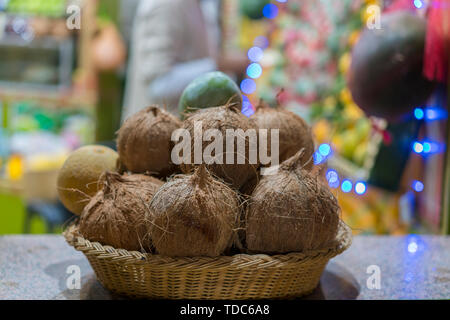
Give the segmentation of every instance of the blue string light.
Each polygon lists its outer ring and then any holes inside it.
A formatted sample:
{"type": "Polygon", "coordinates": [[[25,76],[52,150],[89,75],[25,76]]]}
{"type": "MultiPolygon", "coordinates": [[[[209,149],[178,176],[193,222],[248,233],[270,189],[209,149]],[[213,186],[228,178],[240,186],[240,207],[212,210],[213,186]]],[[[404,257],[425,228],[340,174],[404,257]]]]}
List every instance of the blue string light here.
{"type": "Polygon", "coordinates": [[[346,179],[344,180],[343,180],[341,185],[341,189],[344,193],[348,193],[352,190],[353,186],[352,182],[350,180],[346,179]]]}
{"type": "Polygon", "coordinates": [[[331,169],[329,169],[326,174],[326,179],[327,177],[328,182],[336,182],[339,178],[338,174],[335,170],[331,169]]]}
{"type": "Polygon", "coordinates": [[[421,108],[415,108],[414,113],[415,118],[419,120],[422,120],[423,119],[425,114],[424,113],[423,109],[421,108]]]}
{"type": "Polygon", "coordinates": [[[263,56],[263,51],[260,47],[256,46],[254,46],[248,50],[248,54],[247,54],[249,59],[254,62],[257,62],[261,60],[263,56]]]}
{"type": "Polygon", "coordinates": [[[414,3],[415,7],[419,9],[422,8],[423,4],[421,0],[414,0],[414,3]]]}
{"type": "Polygon", "coordinates": [[[424,142],[423,145],[423,152],[426,153],[430,153],[431,151],[431,144],[428,142],[424,142]]]}
{"type": "Polygon", "coordinates": [[[268,18],[269,19],[274,19],[278,14],[278,7],[274,4],[268,3],[270,4],[265,5],[263,9],[263,13],[264,17],[268,18]]]}
{"type": "Polygon", "coordinates": [[[414,180],[412,184],[412,188],[417,192],[422,192],[424,189],[424,185],[421,181],[415,180],[414,180]]]}
{"type": "Polygon", "coordinates": [[[329,169],[326,174],[326,178],[330,187],[332,188],[336,188],[339,187],[339,177],[338,173],[334,170],[333,169],[329,169]]]}
{"type": "Polygon", "coordinates": [[[254,40],[253,45],[262,49],[266,49],[269,45],[269,41],[267,37],[263,36],[257,36],[254,40]]]}
{"type": "Polygon", "coordinates": [[[330,155],[331,151],[331,146],[328,144],[321,144],[318,149],[319,153],[324,157],[326,157],[330,155]]]}
{"type": "Polygon", "coordinates": [[[247,68],[247,75],[251,78],[255,79],[260,77],[262,73],[262,69],[260,65],[257,63],[251,63],[247,68]]]}
{"type": "Polygon", "coordinates": [[[414,111],[414,115],[417,120],[421,120],[424,119],[428,121],[441,120],[446,119],[448,118],[448,114],[447,110],[440,108],[425,108],[427,109],[419,108],[415,108],[414,111]]]}
{"type": "Polygon", "coordinates": [[[362,195],[366,192],[367,188],[366,184],[363,182],[357,182],[355,185],[355,191],[358,195],[362,195]]]}
{"type": "Polygon", "coordinates": [[[317,165],[323,162],[324,158],[319,152],[315,152],[313,156],[314,164],[317,165]]]}
{"type": "Polygon", "coordinates": [[[435,120],[440,120],[447,119],[448,117],[448,113],[445,109],[435,108],[427,108],[425,111],[425,116],[426,120],[432,121],[435,120]]]}
{"type": "Polygon", "coordinates": [[[431,141],[424,141],[422,142],[414,142],[413,147],[412,147],[414,152],[418,154],[430,154],[442,152],[445,148],[445,145],[431,141]]]}
{"type": "Polygon", "coordinates": [[[256,82],[251,79],[244,79],[241,83],[240,87],[242,91],[246,94],[252,94],[256,89],[256,82]]]}
{"type": "Polygon", "coordinates": [[[413,147],[414,152],[418,153],[419,154],[423,152],[424,151],[424,147],[422,143],[418,142],[414,142],[413,147]]]}
{"type": "Polygon", "coordinates": [[[254,115],[254,110],[252,105],[248,97],[244,95],[242,96],[243,100],[242,109],[241,111],[245,116],[250,117],[253,113],[254,115]]]}

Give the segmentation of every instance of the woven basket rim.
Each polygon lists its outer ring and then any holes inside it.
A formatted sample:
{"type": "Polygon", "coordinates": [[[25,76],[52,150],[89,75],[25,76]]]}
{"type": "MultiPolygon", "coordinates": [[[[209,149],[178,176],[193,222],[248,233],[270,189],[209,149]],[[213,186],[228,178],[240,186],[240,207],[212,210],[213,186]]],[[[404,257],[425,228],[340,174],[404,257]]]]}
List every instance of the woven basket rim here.
{"type": "Polygon", "coordinates": [[[331,259],[346,250],[352,244],[352,234],[351,230],[345,223],[341,221],[336,239],[335,245],[330,247],[302,252],[295,252],[271,255],[267,254],[253,254],[241,253],[227,256],[209,257],[170,257],[157,254],[139,252],[122,249],[117,249],[108,245],[103,245],[98,242],[92,242],[86,239],[79,234],[76,221],[67,227],[63,234],[67,242],[77,250],[82,252],[87,256],[94,256],[99,259],[105,259],[122,264],[145,264],[150,263],[154,266],[169,266],[172,264],[178,267],[182,264],[184,268],[225,268],[231,265],[246,268],[253,266],[258,268],[263,267],[276,267],[283,266],[287,263],[306,263],[312,260],[321,260],[325,258],[331,259]]]}

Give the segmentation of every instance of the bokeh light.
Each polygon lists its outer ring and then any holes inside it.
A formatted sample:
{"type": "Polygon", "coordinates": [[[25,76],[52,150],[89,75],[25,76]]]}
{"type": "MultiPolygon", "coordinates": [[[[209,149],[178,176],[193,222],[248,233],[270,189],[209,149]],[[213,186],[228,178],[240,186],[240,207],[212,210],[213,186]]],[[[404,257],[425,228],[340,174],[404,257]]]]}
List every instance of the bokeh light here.
{"type": "Polygon", "coordinates": [[[254,46],[248,50],[248,57],[251,61],[256,62],[260,61],[262,59],[263,55],[263,51],[260,47],[254,46]]]}
{"type": "Polygon", "coordinates": [[[324,158],[319,152],[315,152],[313,156],[315,166],[316,165],[321,164],[324,159],[324,158]]]}
{"type": "Polygon", "coordinates": [[[261,76],[262,72],[262,70],[261,66],[257,63],[251,63],[247,68],[247,75],[251,78],[255,79],[261,76]]]}
{"type": "Polygon", "coordinates": [[[417,251],[418,247],[417,243],[415,242],[410,242],[408,245],[408,252],[411,253],[415,253],[417,251]]]}
{"type": "Polygon", "coordinates": [[[328,170],[326,174],[326,179],[327,177],[328,182],[336,182],[339,178],[338,174],[335,170],[331,169],[329,170],[328,170]]]}
{"type": "Polygon", "coordinates": [[[412,188],[417,192],[422,192],[424,189],[424,185],[421,181],[415,180],[414,180],[412,184],[412,188]]]}
{"type": "Polygon", "coordinates": [[[425,118],[430,121],[437,120],[447,119],[448,117],[448,113],[445,109],[433,108],[429,108],[425,110],[425,118]]]}
{"type": "Polygon", "coordinates": [[[264,17],[268,18],[269,19],[274,19],[278,14],[278,7],[275,5],[270,3],[266,5],[265,5],[263,9],[263,13],[264,17]]]}
{"type": "Polygon", "coordinates": [[[262,49],[266,49],[269,45],[269,41],[267,37],[263,36],[257,36],[254,40],[253,45],[262,49]]]}
{"type": "Polygon", "coordinates": [[[329,144],[321,144],[318,149],[320,154],[325,157],[327,157],[331,152],[331,148],[329,144]]]}
{"type": "Polygon", "coordinates": [[[424,150],[424,149],[423,145],[419,142],[414,142],[413,147],[414,152],[418,153],[422,153],[424,150]]]}
{"type": "Polygon", "coordinates": [[[338,173],[334,170],[333,169],[329,169],[326,174],[326,178],[330,187],[332,188],[336,188],[339,187],[339,177],[338,173]]]}
{"type": "Polygon", "coordinates": [[[341,185],[341,190],[345,193],[347,193],[351,191],[353,187],[353,185],[351,181],[347,179],[343,180],[343,181],[341,185]]]}
{"type": "Polygon", "coordinates": [[[241,113],[242,112],[245,116],[249,117],[254,114],[254,111],[253,106],[250,101],[248,97],[244,95],[242,96],[243,100],[241,113]]]}
{"type": "Polygon", "coordinates": [[[367,187],[365,183],[363,182],[357,182],[355,185],[355,192],[360,195],[362,195],[367,191],[367,187]]]}
{"type": "Polygon", "coordinates": [[[416,119],[420,120],[424,118],[424,112],[422,108],[415,108],[414,113],[414,115],[416,119]]]}
{"type": "Polygon", "coordinates": [[[240,87],[243,93],[244,92],[246,94],[251,94],[255,92],[256,88],[256,82],[251,79],[244,79],[241,83],[240,87]]]}

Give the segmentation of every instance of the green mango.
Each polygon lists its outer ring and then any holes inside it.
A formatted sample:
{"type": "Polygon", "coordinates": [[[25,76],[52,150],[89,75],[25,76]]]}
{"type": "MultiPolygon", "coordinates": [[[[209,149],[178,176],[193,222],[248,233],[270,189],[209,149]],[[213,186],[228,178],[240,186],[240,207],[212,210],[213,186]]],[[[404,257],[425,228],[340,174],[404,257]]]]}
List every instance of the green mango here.
{"type": "Polygon", "coordinates": [[[179,103],[179,112],[181,117],[190,112],[200,109],[225,105],[227,102],[236,103],[238,108],[242,109],[242,97],[240,89],[232,79],[222,72],[217,71],[206,73],[196,78],[186,87],[181,96],[179,103]]]}

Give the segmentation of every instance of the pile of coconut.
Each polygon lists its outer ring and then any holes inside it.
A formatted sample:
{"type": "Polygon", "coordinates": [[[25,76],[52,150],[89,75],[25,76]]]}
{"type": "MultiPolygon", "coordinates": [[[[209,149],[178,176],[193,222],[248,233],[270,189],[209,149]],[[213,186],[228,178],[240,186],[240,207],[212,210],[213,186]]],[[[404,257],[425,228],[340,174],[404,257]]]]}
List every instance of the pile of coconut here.
{"type": "Polygon", "coordinates": [[[117,133],[117,153],[105,147],[87,146],[75,151],[60,171],[58,186],[61,201],[79,217],[78,230],[86,239],[119,248],[176,257],[207,256],[211,257],[241,253],[258,253],[277,254],[322,248],[333,245],[337,235],[340,210],[336,199],[320,177],[320,170],[313,166],[314,143],[310,128],[301,117],[281,107],[272,108],[261,102],[253,116],[247,117],[233,104],[199,110],[188,115],[183,122],[159,106],[150,106],[128,118],[117,133]],[[279,166],[268,168],[257,159],[256,164],[248,160],[248,140],[245,155],[238,153],[237,144],[231,157],[235,159],[234,164],[225,161],[225,140],[223,147],[224,164],[194,160],[194,147],[208,148],[211,141],[195,139],[199,124],[203,133],[211,129],[226,135],[226,129],[256,129],[279,130],[279,166]],[[176,143],[172,133],[181,128],[190,133],[191,153],[188,163],[174,164],[172,153],[176,143]]]}

